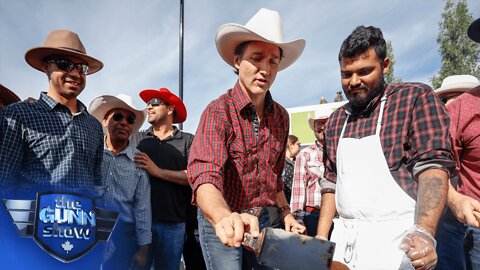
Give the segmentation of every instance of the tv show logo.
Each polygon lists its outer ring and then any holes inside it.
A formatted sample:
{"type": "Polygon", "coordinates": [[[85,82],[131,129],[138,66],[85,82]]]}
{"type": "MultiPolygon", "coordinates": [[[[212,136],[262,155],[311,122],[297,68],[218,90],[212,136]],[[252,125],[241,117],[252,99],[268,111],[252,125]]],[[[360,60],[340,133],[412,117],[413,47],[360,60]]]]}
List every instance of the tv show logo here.
{"type": "Polygon", "coordinates": [[[54,257],[63,262],[70,262],[75,260],[86,254],[96,245],[98,241],[108,241],[109,238],[118,219],[119,213],[100,208],[96,208],[94,200],[80,194],[64,192],[43,192],[37,194],[37,201],[23,200],[4,200],[4,203],[22,237],[33,237],[36,243],[43,249],[54,257]]]}

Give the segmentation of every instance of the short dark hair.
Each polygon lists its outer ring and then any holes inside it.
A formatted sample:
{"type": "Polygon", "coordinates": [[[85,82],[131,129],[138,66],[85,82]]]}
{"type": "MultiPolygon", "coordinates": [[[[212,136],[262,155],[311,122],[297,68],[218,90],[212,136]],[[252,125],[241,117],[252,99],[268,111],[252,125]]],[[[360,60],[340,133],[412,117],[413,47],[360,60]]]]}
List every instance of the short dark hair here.
{"type": "MultiPolygon", "coordinates": [[[[242,57],[245,50],[248,44],[252,42],[253,41],[246,41],[241,43],[235,48],[234,55],[237,56],[242,57]]],[[[279,47],[280,51],[280,58],[281,60],[284,56],[282,48],[279,47]]],[[[237,76],[239,73],[239,72],[237,68],[234,68],[234,72],[237,76]]]]}
{"type": "Polygon", "coordinates": [[[290,144],[294,144],[298,141],[298,137],[294,135],[288,135],[288,143],[290,144]]]}
{"type": "Polygon", "coordinates": [[[386,57],[387,53],[385,38],[384,40],[382,32],[378,27],[370,26],[366,27],[362,25],[355,28],[349,36],[342,43],[338,57],[339,62],[344,58],[353,58],[365,52],[372,47],[375,51],[380,61],[383,61],[386,57]]]}

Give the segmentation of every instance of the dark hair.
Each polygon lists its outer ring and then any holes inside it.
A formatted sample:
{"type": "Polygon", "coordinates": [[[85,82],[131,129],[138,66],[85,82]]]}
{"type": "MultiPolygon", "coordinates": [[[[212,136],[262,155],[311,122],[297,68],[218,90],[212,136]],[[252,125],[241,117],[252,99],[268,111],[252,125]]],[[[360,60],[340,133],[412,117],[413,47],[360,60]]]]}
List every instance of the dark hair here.
{"type": "Polygon", "coordinates": [[[371,26],[366,27],[362,25],[355,28],[352,32],[343,42],[341,46],[338,58],[340,62],[343,58],[353,58],[365,52],[372,47],[375,51],[380,61],[383,61],[386,57],[386,43],[381,30],[377,27],[371,26]]]}
{"type": "MultiPolygon", "coordinates": [[[[237,56],[242,57],[245,50],[248,44],[252,42],[253,41],[246,41],[241,43],[235,48],[234,55],[237,56]]],[[[279,46],[280,52],[280,58],[281,60],[284,56],[283,51],[279,46]]],[[[239,72],[237,68],[234,68],[234,72],[237,76],[239,73],[239,72]]]]}
{"type": "Polygon", "coordinates": [[[298,137],[294,135],[288,135],[288,144],[294,144],[298,141],[298,137]]]}

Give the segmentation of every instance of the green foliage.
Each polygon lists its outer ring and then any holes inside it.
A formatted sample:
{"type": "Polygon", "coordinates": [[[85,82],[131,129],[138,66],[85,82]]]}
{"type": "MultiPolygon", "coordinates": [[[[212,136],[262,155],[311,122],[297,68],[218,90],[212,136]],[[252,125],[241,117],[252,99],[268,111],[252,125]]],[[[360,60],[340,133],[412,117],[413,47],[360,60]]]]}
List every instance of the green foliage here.
{"type": "Polygon", "coordinates": [[[394,76],[394,67],[396,62],[394,58],[393,49],[393,47],[391,41],[387,41],[387,59],[388,57],[390,61],[389,68],[388,72],[384,75],[385,81],[387,83],[401,83],[402,81],[401,79],[394,76]]]}
{"type": "Polygon", "coordinates": [[[442,59],[441,68],[437,75],[430,78],[432,85],[435,89],[440,87],[442,81],[445,77],[453,75],[466,74],[479,77],[480,73],[480,67],[478,62],[480,53],[480,46],[468,38],[467,33],[468,26],[472,23],[473,19],[471,13],[469,13],[468,6],[466,0],[456,0],[458,1],[447,0],[445,6],[444,13],[442,13],[442,20],[439,24],[440,30],[437,41],[441,49],[439,49],[442,59]]]}

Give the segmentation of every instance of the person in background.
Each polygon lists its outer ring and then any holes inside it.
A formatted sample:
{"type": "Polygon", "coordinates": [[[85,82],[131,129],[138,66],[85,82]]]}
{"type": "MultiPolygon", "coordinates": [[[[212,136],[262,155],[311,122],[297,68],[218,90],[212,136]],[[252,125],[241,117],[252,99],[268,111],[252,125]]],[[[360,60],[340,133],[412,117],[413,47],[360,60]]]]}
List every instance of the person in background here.
{"type": "Polygon", "coordinates": [[[475,77],[471,75],[453,75],[445,78],[442,82],[441,87],[434,90],[437,95],[446,106],[453,101],[460,95],[474,88],[480,84],[479,80],[475,77]]]}
{"type": "Polygon", "coordinates": [[[290,203],[292,211],[297,220],[305,225],[307,230],[307,234],[312,237],[316,236],[319,217],[321,198],[321,193],[320,180],[323,176],[324,172],[323,158],[323,146],[325,141],[323,131],[325,124],[328,119],[328,115],[319,110],[315,110],[314,117],[308,119],[309,126],[313,131],[316,139],[315,143],[302,150],[297,156],[295,164],[294,175],[292,189],[292,197],[290,203]]]}
{"type": "Polygon", "coordinates": [[[290,66],[301,54],[305,46],[305,40],[283,42],[280,15],[275,11],[261,8],[249,21],[245,26],[237,24],[225,24],[218,29],[216,37],[217,50],[226,63],[233,67],[238,77],[237,83],[223,95],[209,104],[202,114],[192,147],[187,170],[189,181],[194,193],[193,200],[199,207],[198,219],[201,245],[208,269],[227,269],[232,270],[245,269],[271,269],[257,264],[254,253],[243,249],[241,245],[245,232],[249,232],[254,237],[258,237],[260,228],[281,226],[279,220],[283,222],[286,230],[302,234],[306,228],[297,222],[290,212],[288,203],[285,197],[282,177],[289,124],[288,113],[283,107],[273,100],[270,89],[278,72],[290,66]]]}
{"type": "Polygon", "coordinates": [[[147,105],[147,119],[151,126],[146,132],[145,136],[140,142],[137,147],[139,151],[135,156],[135,161],[139,163],[138,167],[147,171],[150,177],[152,213],[152,228],[153,238],[147,268],[153,263],[154,269],[168,269],[175,270],[179,269],[182,253],[184,248],[187,216],[187,208],[190,203],[192,191],[188,184],[186,170],[190,147],[193,139],[193,135],[179,130],[173,123],[183,123],[187,117],[187,110],[182,100],[165,87],[158,89],[145,89],[140,92],[140,97],[147,105]]]}
{"type": "Polygon", "coordinates": [[[135,149],[129,143],[129,138],[131,134],[138,131],[145,119],[145,111],[135,108],[133,98],[127,95],[120,94],[115,97],[107,95],[97,97],[90,104],[89,111],[103,126],[106,130],[102,168],[102,185],[108,187],[102,199],[105,206],[120,212],[120,216],[106,249],[106,260],[102,265],[104,270],[113,269],[135,269],[144,267],[148,256],[148,246],[151,242],[152,237],[151,228],[151,216],[150,185],[147,173],[143,170],[137,168],[134,159],[135,149]]]}
{"type": "MultiPolygon", "coordinates": [[[[453,147],[453,152],[456,162],[456,175],[450,179],[448,195],[448,208],[440,221],[437,233],[437,251],[439,256],[438,269],[480,269],[480,87],[477,81],[469,77],[468,83],[464,82],[463,86],[464,93],[460,95],[453,101],[446,105],[451,119],[450,126],[453,147]]],[[[469,27],[467,33],[473,41],[480,43],[480,19],[476,19],[469,27]]]]}
{"type": "Polygon", "coordinates": [[[398,269],[405,264],[410,264],[417,269],[432,269],[437,261],[434,235],[447,198],[448,178],[454,170],[455,164],[451,151],[449,118],[445,107],[429,86],[419,83],[386,84],[384,77],[389,67],[385,40],[380,29],[373,26],[359,26],[343,41],[338,58],[340,66],[341,84],[349,102],[332,113],[325,127],[325,143],[324,150],[325,178],[322,182],[322,197],[317,237],[327,239],[334,215],[338,213],[330,240],[336,244],[333,260],[345,263],[351,269],[398,269]]]}
{"type": "Polygon", "coordinates": [[[301,146],[301,142],[299,141],[297,136],[293,135],[288,135],[286,151],[285,165],[284,170],[282,174],[282,178],[284,183],[284,191],[287,202],[290,202],[294,172],[295,159],[300,150],[301,146]]]}
{"type": "Polygon", "coordinates": [[[103,134],[101,124],[88,113],[86,108],[77,98],[85,88],[87,76],[100,70],[103,66],[102,62],[88,55],[77,34],[68,30],[57,30],[50,33],[46,38],[43,46],[32,48],[25,53],[25,60],[29,65],[47,75],[49,86],[47,92],[42,92],[39,99],[33,102],[18,102],[7,107],[0,111],[0,189],[8,188],[34,197],[37,192],[43,190],[69,190],[81,193],[95,194],[95,186],[101,185],[101,164],[103,152],[103,134]]]}
{"type": "Polygon", "coordinates": [[[0,110],[1,110],[5,107],[13,103],[20,101],[20,99],[14,92],[10,90],[6,87],[4,85],[0,84],[0,110]]]}
{"type": "MultiPolygon", "coordinates": [[[[88,54],[78,35],[72,31],[63,29],[53,31],[47,35],[43,45],[29,49],[25,55],[25,60],[30,66],[46,75],[48,81],[46,92],[41,92],[40,97],[36,100],[11,104],[0,111],[0,199],[35,199],[38,192],[46,191],[75,192],[94,199],[98,197],[97,189],[101,184],[101,168],[103,153],[103,133],[101,124],[87,112],[85,105],[77,99],[84,90],[88,76],[102,69],[103,63],[88,54]]],[[[66,266],[61,262],[53,259],[46,253],[34,251],[27,241],[19,241],[17,233],[11,230],[12,224],[5,207],[0,207],[0,237],[2,244],[0,248],[0,257],[4,268],[31,269],[41,267],[47,269],[58,269],[66,266]],[[30,254],[28,259],[17,254],[30,254]]],[[[82,269],[99,269],[101,262],[101,253],[94,251],[101,249],[102,245],[97,245],[94,250],[80,260],[69,263],[69,267],[77,269],[81,265],[82,269]]]]}

